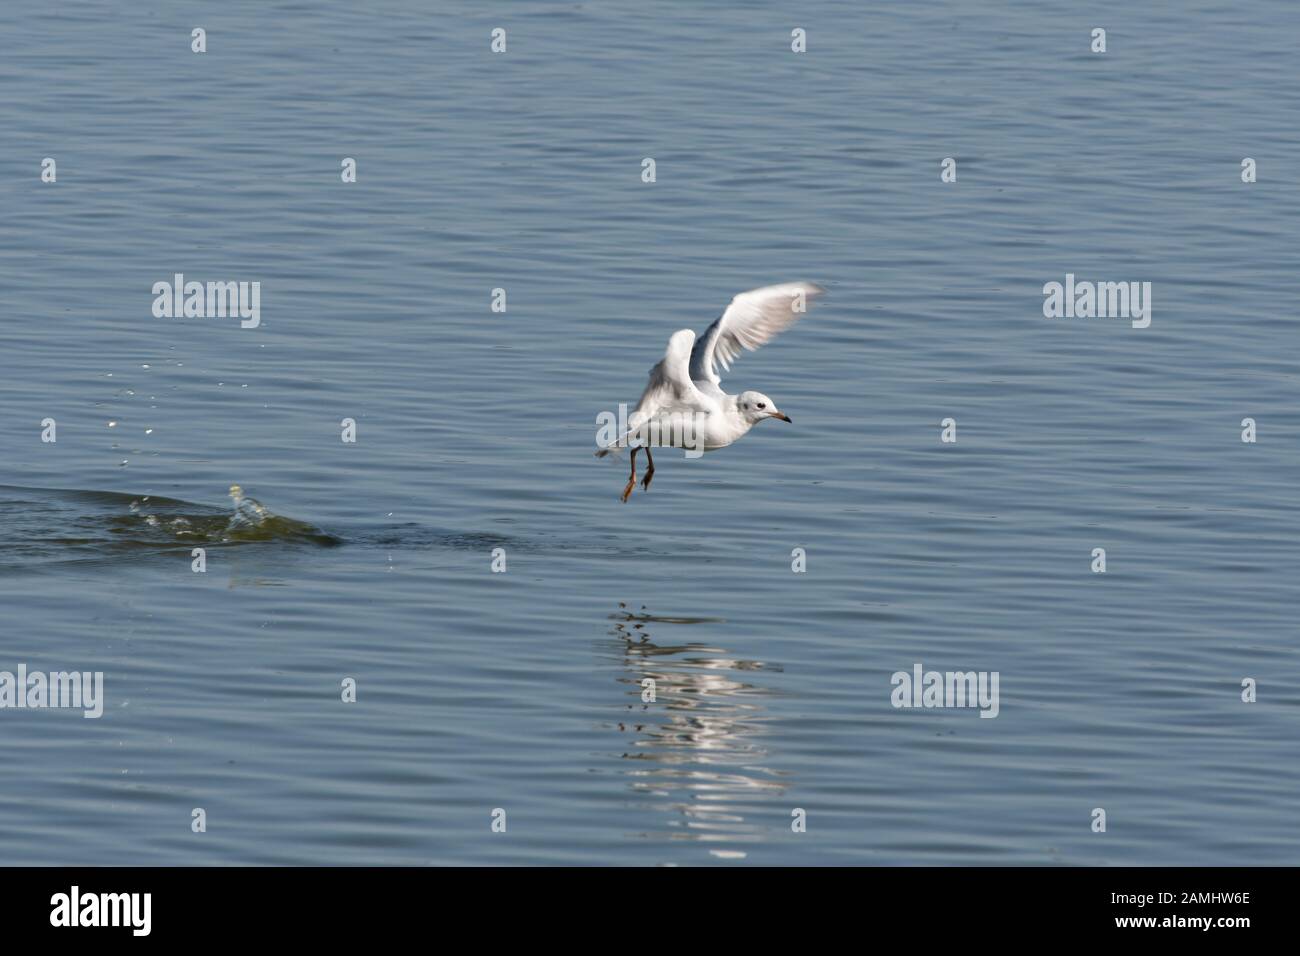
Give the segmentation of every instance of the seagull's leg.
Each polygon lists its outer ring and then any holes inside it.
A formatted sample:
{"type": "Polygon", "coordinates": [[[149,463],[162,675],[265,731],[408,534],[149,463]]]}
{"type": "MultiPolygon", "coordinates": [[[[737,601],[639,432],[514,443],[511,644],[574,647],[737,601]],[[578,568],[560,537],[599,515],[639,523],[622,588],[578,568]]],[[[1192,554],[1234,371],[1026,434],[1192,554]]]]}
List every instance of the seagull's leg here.
{"type": "Polygon", "coordinates": [[[635,461],[636,454],[639,450],[639,446],[633,446],[631,450],[631,470],[629,479],[621,497],[622,502],[626,503],[632,492],[636,484],[635,461]]]}
{"type": "Polygon", "coordinates": [[[645,449],[647,454],[648,464],[648,468],[641,483],[643,490],[648,491],[655,469],[651,453],[650,446],[646,445],[645,449]]]}

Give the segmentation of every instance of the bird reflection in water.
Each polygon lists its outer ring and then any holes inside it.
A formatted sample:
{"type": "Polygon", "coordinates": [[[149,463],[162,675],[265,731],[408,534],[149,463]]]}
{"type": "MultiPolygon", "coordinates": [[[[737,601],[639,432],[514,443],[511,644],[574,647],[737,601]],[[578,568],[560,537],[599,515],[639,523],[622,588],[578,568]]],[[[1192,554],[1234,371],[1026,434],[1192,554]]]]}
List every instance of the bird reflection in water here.
{"type": "Polygon", "coordinates": [[[650,637],[651,626],[660,632],[673,625],[721,623],[720,619],[665,617],[632,610],[620,603],[610,634],[620,641],[627,698],[624,717],[615,726],[628,740],[622,758],[631,762],[627,769],[633,791],[646,798],[645,805],[667,813],[668,834],[650,831],[643,835],[710,842],[710,854],[720,858],[743,858],[747,853],[736,845],[762,841],[782,819],[781,808],[771,804],[787,787],[784,776],[764,765],[768,754],[762,743],[766,721],[764,699],[770,691],[750,681],[765,671],[780,670],[760,662],[735,659],[725,650],[700,643],[658,643],[650,637]]]}

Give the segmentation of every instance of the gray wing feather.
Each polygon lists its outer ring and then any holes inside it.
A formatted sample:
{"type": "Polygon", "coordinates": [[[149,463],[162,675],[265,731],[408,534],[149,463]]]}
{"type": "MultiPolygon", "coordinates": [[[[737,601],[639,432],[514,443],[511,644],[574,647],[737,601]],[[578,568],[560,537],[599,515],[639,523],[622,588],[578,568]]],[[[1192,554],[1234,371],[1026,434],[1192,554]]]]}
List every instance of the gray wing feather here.
{"type": "Polygon", "coordinates": [[[689,377],[695,381],[720,386],[718,366],[727,371],[743,350],[754,351],[801,318],[808,304],[826,291],[817,285],[807,282],[791,282],[754,289],[735,296],[720,318],[711,325],[695,343],[690,356],[689,377]]]}

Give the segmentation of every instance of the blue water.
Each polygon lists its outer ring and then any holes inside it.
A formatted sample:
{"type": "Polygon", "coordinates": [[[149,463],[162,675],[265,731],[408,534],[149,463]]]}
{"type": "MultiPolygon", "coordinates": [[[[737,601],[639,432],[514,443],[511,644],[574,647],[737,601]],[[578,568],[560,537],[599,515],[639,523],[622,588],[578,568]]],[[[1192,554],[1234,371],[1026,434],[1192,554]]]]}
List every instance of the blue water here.
{"type": "Polygon", "coordinates": [[[0,601],[0,669],[103,671],[106,711],[0,709],[0,864],[1300,864],[1300,665],[1294,615],[1300,559],[1296,158],[1300,153],[1300,8],[1291,3],[761,3],[74,4],[0,7],[0,601]],[[596,414],[635,400],[673,330],[706,327],[738,291],[791,278],[816,280],[830,292],[797,327],[735,365],[723,385],[764,390],[791,416],[698,461],[663,451],[652,489],[620,504],[625,463],[593,458],[596,414]],[[1000,674],[1000,714],[893,708],[891,674],[915,665],[1000,674]],[[1153,283],[1153,323],[1043,317],[1043,284],[1065,278],[1153,283]],[[189,280],[261,282],[261,326],[226,318],[154,318],[152,286],[182,272],[189,280]],[[324,535],[225,537],[230,483],[324,535]],[[196,574],[175,516],[202,527],[208,570],[196,574]],[[1108,30],[1106,54],[1089,52],[1091,28],[1108,30]],[[489,51],[492,28],[507,29],[507,53],[489,51]],[[790,52],[792,28],[807,29],[808,52],[790,52]],[[1242,158],[1258,161],[1258,183],[1241,182],[1242,158]],[[42,158],[57,160],[57,183],[40,182],[42,158]],[[357,159],[358,182],[341,182],[342,158],[357,159]],[[957,158],[957,182],[940,182],[943,158],[957,158]],[[207,53],[189,50],[195,26],[207,29],[207,53]],[[507,313],[491,312],[492,289],[507,290],[507,313]]]}

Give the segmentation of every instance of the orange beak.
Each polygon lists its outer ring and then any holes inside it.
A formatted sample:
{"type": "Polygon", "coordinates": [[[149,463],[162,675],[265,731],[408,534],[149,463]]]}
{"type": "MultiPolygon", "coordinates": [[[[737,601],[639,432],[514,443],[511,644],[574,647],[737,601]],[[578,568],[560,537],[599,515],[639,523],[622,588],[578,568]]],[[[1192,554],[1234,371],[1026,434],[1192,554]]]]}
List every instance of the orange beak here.
{"type": "Polygon", "coordinates": [[[786,414],[779,412],[775,412],[770,416],[784,421],[788,423],[792,423],[792,421],[786,414]]]}

